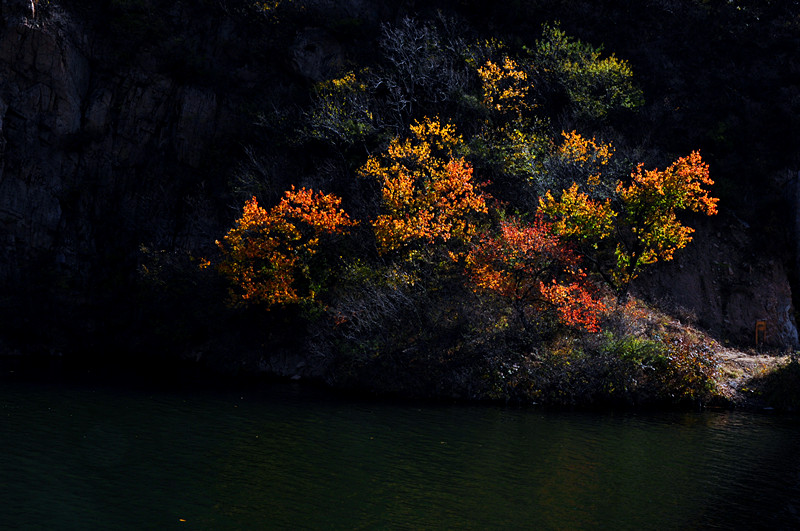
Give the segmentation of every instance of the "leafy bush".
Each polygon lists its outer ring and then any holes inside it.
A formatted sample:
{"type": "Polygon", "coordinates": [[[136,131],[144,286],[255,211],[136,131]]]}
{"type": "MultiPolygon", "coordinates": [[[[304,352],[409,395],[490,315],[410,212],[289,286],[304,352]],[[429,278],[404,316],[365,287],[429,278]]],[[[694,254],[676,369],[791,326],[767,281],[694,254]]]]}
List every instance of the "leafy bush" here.
{"type": "Polygon", "coordinates": [[[652,362],[656,370],[656,382],[662,397],[676,401],[695,400],[703,400],[714,390],[717,365],[712,352],[707,345],[693,344],[686,344],[679,340],[667,347],[663,355],[655,357],[652,362]]]}
{"type": "Polygon", "coordinates": [[[222,242],[217,242],[223,258],[217,269],[233,283],[232,293],[235,303],[265,303],[267,308],[277,305],[312,303],[318,299],[335,264],[321,260],[318,254],[322,250],[333,254],[331,241],[321,246],[326,237],[341,235],[355,224],[339,206],[341,198],[305,189],[295,191],[293,186],[277,206],[268,211],[260,207],[254,197],[244,205],[242,216],[235,227],[229,230],[222,242]]]}
{"type": "Polygon", "coordinates": [[[531,64],[536,69],[544,90],[551,92],[544,97],[552,102],[561,94],[565,95],[572,113],[580,120],[598,121],[604,119],[613,111],[638,108],[643,102],[642,91],[633,84],[633,72],[627,62],[612,55],[601,59],[602,49],[580,41],[569,36],[556,25],[544,25],[542,37],[536,44],[531,64]]]}
{"type": "Polygon", "coordinates": [[[366,72],[357,78],[355,72],[349,72],[339,78],[319,83],[315,88],[315,97],[313,106],[306,116],[312,137],[329,143],[336,146],[348,146],[364,141],[366,136],[374,132],[373,114],[370,110],[371,96],[367,91],[367,86],[362,79],[366,72]]]}
{"type": "Polygon", "coordinates": [[[709,397],[714,388],[717,368],[717,364],[709,345],[676,338],[665,341],[630,335],[615,338],[612,334],[606,333],[600,349],[601,356],[606,357],[608,363],[613,364],[613,360],[620,361],[616,365],[617,374],[609,381],[625,382],[625,392],[639,401],[680,402],[702,400],[709,397]]]}

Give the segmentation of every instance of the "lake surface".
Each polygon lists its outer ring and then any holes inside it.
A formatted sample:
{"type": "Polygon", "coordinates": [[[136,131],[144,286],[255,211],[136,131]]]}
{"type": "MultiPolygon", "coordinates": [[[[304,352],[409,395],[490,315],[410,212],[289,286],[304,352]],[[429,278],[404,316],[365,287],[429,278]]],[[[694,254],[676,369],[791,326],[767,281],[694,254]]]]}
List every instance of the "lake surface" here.
{"type": "Polygon", "coordinates": [[[268,384],[243,390],[149,387],[87,383],[39,383],[0,380],[0,529],[49,529],[682,529],[800,529],[800,418],[736,412],[652,413],[577,413],[484,406],[402,404],[349,399],[297,385],[268,384]]]}

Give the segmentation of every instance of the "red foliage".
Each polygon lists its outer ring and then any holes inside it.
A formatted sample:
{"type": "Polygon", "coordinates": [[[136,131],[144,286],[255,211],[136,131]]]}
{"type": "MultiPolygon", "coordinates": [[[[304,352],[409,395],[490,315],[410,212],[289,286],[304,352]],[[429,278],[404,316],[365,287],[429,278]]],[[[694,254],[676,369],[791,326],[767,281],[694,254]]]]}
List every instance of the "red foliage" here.
{"type": "Polygon", "coordinates": [[[525,304],[530,311],[541,312],[555,308],[562,323],[592,331],[599,331],[599,315],[605,308],[602,303],[594,298],[585,274],[579,267],[579,256],[560,240],[552,229],[552,225],[538,216],[531,224],[524,224],[516,219],[502,221],[497,233],[486,233],[468,255],[466,261],[468,277],[476,289],[492,291],[502,296],[525,304]]]}

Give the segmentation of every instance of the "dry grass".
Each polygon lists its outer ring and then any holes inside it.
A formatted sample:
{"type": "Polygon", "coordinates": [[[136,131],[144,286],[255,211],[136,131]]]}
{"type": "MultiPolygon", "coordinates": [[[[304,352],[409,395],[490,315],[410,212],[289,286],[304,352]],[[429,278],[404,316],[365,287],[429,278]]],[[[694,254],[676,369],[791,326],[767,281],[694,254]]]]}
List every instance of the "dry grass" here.
{"type": "Polygon", "coordinates": [[[720,359],[717,383],[717,391],[720,396],[735,406],[758,407],[763,406],[758,387],[754,382],[762,380],[788,364],[792,356],[785,354],[748,352],[729,349],[722,349],[715,354],[720,359]]]}
{"type": "Polygon", "coordinates": [[[651,339],[656,338],[662,341],[669,342],[680,341],[686,343],[704,346],[708,348],[717,364],[714,395],[723,405],[738,407],[764,407],[769,405],[764,400],[763,382],[768,381],[788,365],[791,360],[791,355],[780,352],[760,352],[752,350],[739,350],[727,348],[706,333],[687,323],[691,319],[680,319],[663,313],[639,299],[632,298],[624,305],[617,305],[610,313],[606,325],[618,332],[651,339]]]}

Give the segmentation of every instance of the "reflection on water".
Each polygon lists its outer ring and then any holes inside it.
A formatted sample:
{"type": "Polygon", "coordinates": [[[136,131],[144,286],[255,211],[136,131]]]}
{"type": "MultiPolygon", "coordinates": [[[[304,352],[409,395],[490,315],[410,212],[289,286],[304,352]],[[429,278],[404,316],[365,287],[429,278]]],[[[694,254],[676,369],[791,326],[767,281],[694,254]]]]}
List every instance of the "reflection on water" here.
{"type": "Polygon", "coordinates": [[[171,392],[90,386],[1,383],[0,392],[0,497],[3,501],[0,527],[35,529],[161,529],[177,527],[200,529],[310,528],[633,529],[758,528],[787,529],[800,527],[800,422],[797,418],[729,412],[592,414],[475,406],[418,406],[346,400],[284,383],[246,392],[171,392]]]}

